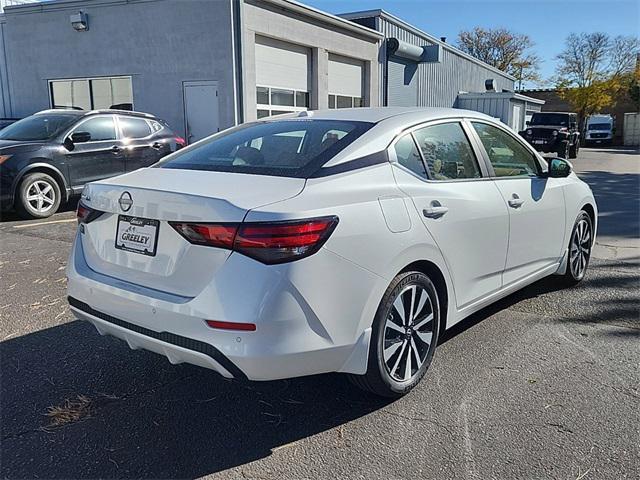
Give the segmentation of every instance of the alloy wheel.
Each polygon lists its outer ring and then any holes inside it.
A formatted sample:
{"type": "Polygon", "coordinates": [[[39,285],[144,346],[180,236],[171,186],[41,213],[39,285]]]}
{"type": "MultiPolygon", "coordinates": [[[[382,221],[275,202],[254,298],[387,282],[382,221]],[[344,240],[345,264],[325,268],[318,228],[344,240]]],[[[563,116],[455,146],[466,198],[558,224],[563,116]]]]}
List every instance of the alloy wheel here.
{"type": "Polygon", "coordinates": [[[590,255],[591,247],[591,228],[589,223],[586,219],[582,218],[577,224],[572,237],[570,251],[570,264],[571,272],[574,278],[579,280],[584,276],[590,255]]]}
{"type": "Polygon", "coordinates": [[[418,373],[428,354],[432,344],[434,324],[434,311],[430,296],[422,286],[413,284],[406,287],[398,295],[394,301],[385,321],[383,340],[383,356],[386,369],[389,375],[396,381],[406,382],[418,373]]]}
{"type": "Polygon", "coordinates": [[[36,180],[27,187],[26,194],[26,199],[32,209],[36,212],[41,214],[46,212],[52,208],[56,200],[55,196],[56,194],[55,190],[51,184],[43,180],[36,180]]]}

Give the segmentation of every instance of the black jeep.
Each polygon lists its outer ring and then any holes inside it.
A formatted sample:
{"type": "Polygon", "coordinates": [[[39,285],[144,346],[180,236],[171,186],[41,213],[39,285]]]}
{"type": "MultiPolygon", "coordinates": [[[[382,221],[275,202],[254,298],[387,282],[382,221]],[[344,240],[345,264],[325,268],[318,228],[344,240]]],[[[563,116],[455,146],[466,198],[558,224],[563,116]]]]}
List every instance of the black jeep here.
{"type": "Polygon", "coordinates": [[[545,153],[555,152],[559,157],[566,158],[576,158],[580,147],[580,135],[577,124],[577,115],[574,113],[558,112],[542,112],[538,113],[534,113],[531,119],[527,124],[526,130],[519,132],[521,136],[527,140],[536,150],[545,153]]]}

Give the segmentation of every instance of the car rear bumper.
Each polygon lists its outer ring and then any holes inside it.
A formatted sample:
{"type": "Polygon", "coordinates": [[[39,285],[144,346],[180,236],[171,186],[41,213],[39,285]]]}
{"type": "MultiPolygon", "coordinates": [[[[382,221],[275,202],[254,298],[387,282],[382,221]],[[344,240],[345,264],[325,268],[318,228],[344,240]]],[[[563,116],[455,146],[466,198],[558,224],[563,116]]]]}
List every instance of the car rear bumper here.
{"type": "Polygon", "coordinates": [[[319,264],[336,270],[336,278],[357,276],[362,288],[355,287],[352,298],[361,305],[351,305],[352,310],[343,318],[332,316],[328,321],[322,321],[333,306],[330,299],[339,295],[340,284],[323,285],[326,290],[321,297],[316,296],[318,285],[304,284],[311,274],[292,273],[288,265],[266,266],[240,255],[230,256],[221,278],[217,278],[196,297],[183,297],[127,283],[91,270],[86,263],[78,233],[67,269],[69,303],[74,314],[79,318],[91,322],[102,335],[108,334],[124,340],[132,349],[145,349],[164,355],[172,363],[190,363],[211,369],[228,378],[256,380],[271,380],[331,372],[365,373],[366,369],[370,327],[359,331],[360,317],[379,277],[350,264],[342,266],[350,272],[340,272],[340,265],[344,260],[325,250],[298,263],[307,262],[317,277],[319,264]],[[205,320],[256,323],[256,331],[230,331],[210,328],[205,320]],[[242,292],[241,296],[226,299],[230,284],[242,292]],[[225,281],[224,289],[215,283],[225,281]],[[248,318],[248,312],[255,312],[254,318],[248,318]],[[316,303],[322,297],[324,306],[316,303]],[[270,286],[266,291],[262,285],[270,286]]]}

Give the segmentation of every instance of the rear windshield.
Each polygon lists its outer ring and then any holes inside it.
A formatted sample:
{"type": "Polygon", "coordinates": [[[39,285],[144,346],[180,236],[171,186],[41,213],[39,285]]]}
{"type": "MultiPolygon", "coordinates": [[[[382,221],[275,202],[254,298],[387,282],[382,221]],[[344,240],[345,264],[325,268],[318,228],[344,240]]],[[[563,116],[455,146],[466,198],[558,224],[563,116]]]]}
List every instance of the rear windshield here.
{"type": "Polygon", "coordinates": [[[228,131],[180,151],[159,162],[155,167],[167,168],[230,172],[306,178],[365,132],[372,127],[373,123],[330,120],[294,119],[253,123],[233,128],[228,131]]]}
{"type": "Polygon", "coordinates": [[[611,124],[605,123],[594,123],[588,125],[588,130],[610,130],[611,128],[611,124]]]}

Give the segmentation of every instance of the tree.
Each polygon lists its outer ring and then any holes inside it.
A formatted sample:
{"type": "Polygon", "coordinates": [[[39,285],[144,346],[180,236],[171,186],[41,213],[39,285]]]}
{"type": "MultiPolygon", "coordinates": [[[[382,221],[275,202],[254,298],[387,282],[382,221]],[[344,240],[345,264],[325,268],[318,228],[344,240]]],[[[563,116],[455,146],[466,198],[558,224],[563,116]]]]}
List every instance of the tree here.
{"type": "Polygon", "coordinates": [[[512,32],[505,28],[487,29],[477,27],[469,31],[461,31],[458,36],[457,46],[463,51],[515,77],[521,86],[523,81],[540,82],[540,77],[538,73],[540,62],[540,58],[530,51],[534,45],[529,36],[512,32]]]}
{"type": "Polygon", "coordinates": [[[614,104],[629,83],[640,48],[640,42],[637,38],[620,36],[611,39],[606,33],[595,32],[595,33],[570,34],[566,41],[564,50],[557,56],[556,83],[560,96],[568,101],[578,113],[581,123],[590,115],[614,104]]]}

